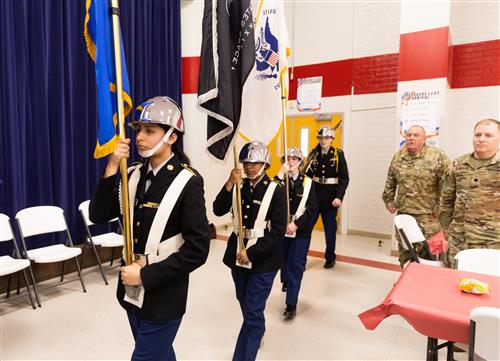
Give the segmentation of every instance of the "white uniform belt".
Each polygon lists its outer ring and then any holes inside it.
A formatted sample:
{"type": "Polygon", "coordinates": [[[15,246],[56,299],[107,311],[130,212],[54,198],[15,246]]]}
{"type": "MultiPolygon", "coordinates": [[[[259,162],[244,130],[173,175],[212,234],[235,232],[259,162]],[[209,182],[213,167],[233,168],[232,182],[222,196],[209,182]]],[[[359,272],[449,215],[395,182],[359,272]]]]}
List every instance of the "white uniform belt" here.
{"type": "Polygon", "coordinates": [[[322,177],[318,177],[314,176],[312,179],[314,180],[312,181],[322,184],[338,184],[338,178],[334,177],[330,178],[322,177]]]}
{"type": "Polygon", "coordinates": [[[244,229],[244,238],[247,239],[255,239],[260,238],[264,236],[265,229],[263,228],[255,228],[253,229],[244,229]]]}
{"type": "MultiPolygon", "coordinates": [[[[255,239],[263,237],[266,230],[270,230],[271,226],[270,222],[268,221],[265,228],[263,228],[243,229],[244,238],[247,239],[255,239]]],[[[233,233],[238,234],[238,230],[236,228],[233,233]]]]}

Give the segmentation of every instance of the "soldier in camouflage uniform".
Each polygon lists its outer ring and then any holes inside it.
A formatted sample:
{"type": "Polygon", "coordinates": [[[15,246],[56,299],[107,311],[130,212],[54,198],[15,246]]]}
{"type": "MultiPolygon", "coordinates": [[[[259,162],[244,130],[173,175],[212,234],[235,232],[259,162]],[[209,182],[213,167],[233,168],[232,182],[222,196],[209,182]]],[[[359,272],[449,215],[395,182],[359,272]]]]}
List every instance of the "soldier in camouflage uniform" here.
{"type": "MultiPolygon", "coordinates": [[[[439,211],[439,200],[442,187],[449,168],[449,160],[444,152],[434,147],[425,145],[425,130],[419,126],[411,126],[405,134],[406,145],[394,155],[390,165],[386,182],[382,197],[385,204],[390,213],[413,215],[427,240],[441,229],[438,217],[439,211]]],[[[430,259],[431,255],[426,243],[416,243],[415,247],[419,257],[430,259]]],[[[402,267],[410,258],[409,252],[403,249],[398,232],[396,232],[400,254],[399,260],[402,267]]]]}
{"type": "Polygon", "coordinates": [[[441,222],[449,241],[446,262],[449,267],[454,266],[454,257],[461,250],[473,248],[489,248],[500,249],[500,164],[499,139],[500,122],[493,119],[486,119],[477,123],[474,130],[473,146],[475,151],[471,154],[466,154],[454,160],[450,173],[446,180],[441,199],[441,222]]]}

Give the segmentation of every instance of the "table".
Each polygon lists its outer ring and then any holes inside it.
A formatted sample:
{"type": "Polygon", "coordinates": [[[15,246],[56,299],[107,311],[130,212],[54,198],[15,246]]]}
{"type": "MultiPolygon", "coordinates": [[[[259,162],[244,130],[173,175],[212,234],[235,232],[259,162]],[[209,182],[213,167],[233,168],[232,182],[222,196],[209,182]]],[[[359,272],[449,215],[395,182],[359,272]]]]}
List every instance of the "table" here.
{"type": "MultiPolygon", "coordinates": [[[[444,346],[451,346],[452,342],[469,344],[469,314],[472,309],[480,306],[500,308],[500,277],[432,266],[416,263],[410,263],[403,271],[400,277],[382,303],[377,306],[358,315],[365,327],[371,330],[375,329],[383,319],[395,314],[403,317],[420,333],[428,337],[427,360],[437,360],[437,351],[444,346]],[[490,294],[476,295],[461,292],[458,286],[460,278],[473,278],[490,284],[490,294]],[[438,339],[451,341],[440,346],[436,343],[438,339]]],[[[448,347],[448,358],[452,347],[448,347]]]]}

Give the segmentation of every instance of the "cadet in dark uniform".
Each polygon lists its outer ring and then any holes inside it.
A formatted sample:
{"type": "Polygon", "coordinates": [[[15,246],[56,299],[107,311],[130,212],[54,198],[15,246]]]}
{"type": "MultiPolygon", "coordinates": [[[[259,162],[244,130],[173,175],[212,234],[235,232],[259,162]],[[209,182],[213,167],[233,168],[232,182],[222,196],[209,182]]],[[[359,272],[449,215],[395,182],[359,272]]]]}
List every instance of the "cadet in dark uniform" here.
{"type": "MultiPolygon", "coordinates": [[[[245,144],[240,153],[239,158],[247,177],[242,181],[241,192],[242,219],[244,228],[244,241],[246,249],[239,250],[237,246],[237,234],[238,228],[237,221],[229,239],[223,261],[231,270],[236,290],[236,295],[240,305],[244,320],[237,341],[233,357],[233,361],[244,361],[255,360],[265,328],[264,308],[271,290],[274,278],[281,264],[280,243],[285,232],[286,222],[285,196],[283,188],[276,182],[270,180],[264,171],[270,164],[270,157],[267,145],[256,141],[245,144]]],[[[222,216],[231,211],[236,212],[237,207],[235,186],[242,175],[241,169],[236,168],[231,171],[230,176],[213,203],[213,210],[215,215],[222,216]]]]}
{"type": "Polygon", "coordinates": [[[282,242],[282,247],[283,265],[281,272],[283,285],[282,290],[286,292],[286,307],[284,312],[285,320],[291,320],[295,317],[298,300],[298,296],[302,280],[311,238],[311,234],[313,225],[312,220],[314,215],[318,210],[318,206],[312,185],[312,180],[299,172],[299,168],[303,160],[302,152],[297,147],[292,147],[287,150],[287,162],[285,162],[282,169],[276,177],[284,183],[284,177],[288,176],[289,188],[289,207],[291,218],[287,226],[285,236],[282,242]]]}
{"type": "MultiPolygon", "coordinates": [[[[137,107],[134,121],[128,124],[136,130],[136,143],[139,154],[147,160],[143,163],[129,167],[130,208],[135,261],[131,266],[121,266],[117,292],[118,300],[127,313],[135,341],[135,348],[131,360],[177,360],[172,345],[186,308],[189,274],[206,261],[210,243],[205,206],[202,177],[186,164],[188,158],[175,147],[184,132],[184,124],[181,110],[173,100],[167,97],[153,97],[137,107]]],[[[90,203],[90,219],[96,223],[103,223],[120,215],[121,206],[116,185],[120,159],[129,156],[129,139],[118,142],[115,152],[109,157],[107,166],[90,203]]]]}
{"type": "Polygon", "coordinates": [[[336,260],[335,248],[337,224],[336,219],[338,208],[340,207],[349,182],[348,168],[343,151],[332,146],[331,143],[334,138],[334,131],[331,127],[325,126],[319,129],[317,136],[319,143],[310,154],[308,158],[309,165],[306,170],[306,174],[313,179],[313,185],[315,193],[319,200],[319,211],[315,212],[313,219],[313,224],[315,224],[320,214],[324,225],[326,245],[324,268],[330,268],[334,267],[336,260]]]}

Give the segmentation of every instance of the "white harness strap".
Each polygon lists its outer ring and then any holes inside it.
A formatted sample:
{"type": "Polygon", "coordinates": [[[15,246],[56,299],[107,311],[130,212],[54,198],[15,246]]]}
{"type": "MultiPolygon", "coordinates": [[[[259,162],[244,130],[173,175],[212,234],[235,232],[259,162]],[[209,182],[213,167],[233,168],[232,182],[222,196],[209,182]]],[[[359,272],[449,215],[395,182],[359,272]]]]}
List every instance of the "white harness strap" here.
{"type": "MultiPolygon", "coordinates": [[[[256,219],[254,223],[254,229],[245,229],[245,238],[248,238],[246,249],[256,244],[258,238],[263,237],[267,224],[265,218],[268,212],[273,195],[278,183],[270,182],[268,187],[261,202],[258,213],[256,219]]],[[[237,206],[236,199],[236,191],[237,190],[233,189],[233,232],[238,235],[238,226],[237,221],[235,216],[234,218],[234,213],[237,206]]],[[[252,268],[251,261],[249,264],[243,265],[236,261],[236,265],[247,268],[252,268]]],[[[240,251],[236,248],[236,255],[240,251]]]]}
{"type": "Polygon", "coordinates": [[[190,178],[193,176],[193,173],[185,169],[183,169],[176,177],[168,189],[163,198],[157,211],[149,232],[145,248],[145,254],[149,256],[149,263],[154,263],[167,258],[171,254],[178,251],[184,242],[180,237],[180,234],[168,239],[171,240],[176,240],[171,247],[162,247],[166,253],[160,254],[159,249],[162,234],[168,221],[172,211],[177,201],[190,178]],[[175,248],[173,245],[175,242],[175,248]]]}
{"type": "MultiPolygon", "coordinates": [[[[171,214],[173,208],[189,180],[194,174],[184,168],[176,177],[164,195],[155,215],[148,237],[145,248],[145,252],[149,263],[155,263],[163,260],[167,258],[172,254],[178,251],[184,242],[180,233],[162,242],[161,237],[171,214]]],[[[140,287],[125,286],[126,292],[124,300],[141,308],[144,300],[144,289],[141,285],[140,287]]],[[[132,173],[129,180],[130,209],[131,215],[131,219],[133,222],[133,212],[137,187],[140,177],[139,166],[132,173]]]]}
{"type": "Polygon", "coordinates": [[[310,178],[306,177],[304,178],[303,195],[298,207],[294,218],[297,219],[301,217],[304,214],[308,197],[311,189],[312,182],[310,178]]]}

